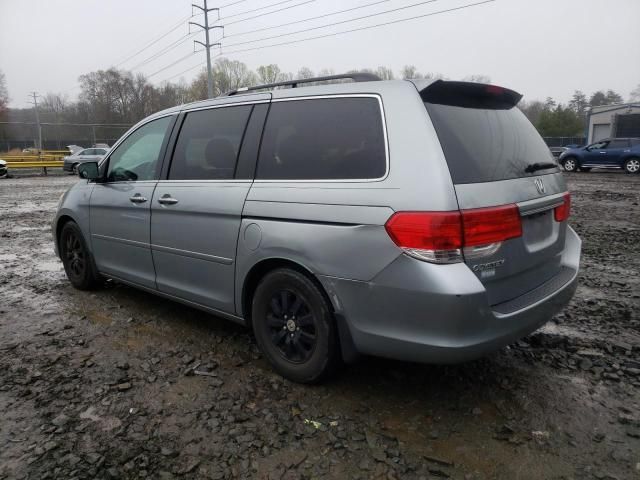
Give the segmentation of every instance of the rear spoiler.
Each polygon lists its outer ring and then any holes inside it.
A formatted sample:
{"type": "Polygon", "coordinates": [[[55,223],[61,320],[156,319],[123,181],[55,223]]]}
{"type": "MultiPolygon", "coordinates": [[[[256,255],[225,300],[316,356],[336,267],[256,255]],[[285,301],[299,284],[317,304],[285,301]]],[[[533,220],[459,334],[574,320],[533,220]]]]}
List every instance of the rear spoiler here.
{"type": "Polygon", "coordinates": [[[423,101],[430,103],[470,108],[487,109],[497,109],[508,110],[515,106],[521,100],[522,95],[512,90],[499,86],[470,82],[437,80],[426,85],[424,83],[414,82],[423,101]]]}

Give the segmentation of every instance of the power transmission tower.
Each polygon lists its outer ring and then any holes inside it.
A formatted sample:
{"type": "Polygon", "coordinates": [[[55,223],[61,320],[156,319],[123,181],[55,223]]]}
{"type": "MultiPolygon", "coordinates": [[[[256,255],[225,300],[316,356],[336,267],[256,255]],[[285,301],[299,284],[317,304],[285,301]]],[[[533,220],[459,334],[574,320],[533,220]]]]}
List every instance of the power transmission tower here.
{"type": "Polygon", "coordinates": [[[38,144],[37,146],[39,151],[42,151],[42,132],[39,115],[37,99],[40,97],[37,92],[34,91],[29,94],[33,99],[33,102],[28,102],[33,104],[34,106],[36,122],[38,137],[38,144]]]}
{"type": "Polygon", "coordinates": [[[195,40],[194,43],[197,43],[205,47],[207,64],[207,86],[208,98],[213,98],[213,80],[211,62],[210,51],[211,47],[222,45],[219,43],[210,44],[209,30],[217,28],[224,29],[224,26],[217,25],[209,26],[208,13],[212,11],[218,11],[218,21],[219,19],[219,8],[208,8],[207,4],[207,0],[203,0],[204,4],[204,8],[198,5],[192,4],[192,6],[201,10],[204,14],[204,25],[191,21],[188,23],[197,26],[203,29],[205,33],[205,43],[195,40]]]}

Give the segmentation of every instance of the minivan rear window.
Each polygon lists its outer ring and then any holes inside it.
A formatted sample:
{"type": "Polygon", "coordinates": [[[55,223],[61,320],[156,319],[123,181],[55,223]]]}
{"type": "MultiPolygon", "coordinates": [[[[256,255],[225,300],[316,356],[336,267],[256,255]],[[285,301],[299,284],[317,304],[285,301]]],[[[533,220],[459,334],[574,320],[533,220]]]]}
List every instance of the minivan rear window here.
{"type": "Polygon", "coordinates": [[[457,184],[489,182],[550,173],[558,170],[557,166],[527,173],[525,169],[532,164],[556,163],[543,139],[525,116],[517,107],[505,108],[473,108],[436,103],[424,102],[434,126],[446,158],[453,181],[457,184]]]}
{"type": "Polygon", "coordinates": [[[386,147],[379,99],[372,97],[338,97],[332,98],[290,100],[272,103],[265,127],[256,176],[257,179],[294,180],[378,179],[386,175],[386,147]]]}

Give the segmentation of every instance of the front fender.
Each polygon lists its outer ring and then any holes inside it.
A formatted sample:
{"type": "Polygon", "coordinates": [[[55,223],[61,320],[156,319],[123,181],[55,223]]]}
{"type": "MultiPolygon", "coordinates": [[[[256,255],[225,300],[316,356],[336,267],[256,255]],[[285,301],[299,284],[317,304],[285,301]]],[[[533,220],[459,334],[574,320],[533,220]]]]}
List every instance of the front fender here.
{"type": "Polygon", "coordinates": [[[81,180],[66,191],[61,199],[58,209],[52,221],[52,229],[55,251],[59,257],[58,234],[62,222],[69,219],[75,222],[81,229],[86,244],[91,248],[90,225],[90,219],[89,214],[91,194],[93,190],[94,184],[81,180]]]}

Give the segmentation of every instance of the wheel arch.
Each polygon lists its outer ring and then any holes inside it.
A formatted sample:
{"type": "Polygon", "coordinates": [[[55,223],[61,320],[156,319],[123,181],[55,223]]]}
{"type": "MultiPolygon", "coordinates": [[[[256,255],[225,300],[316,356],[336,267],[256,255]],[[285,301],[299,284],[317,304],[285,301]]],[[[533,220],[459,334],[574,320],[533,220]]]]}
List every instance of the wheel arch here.
{"type": "Polygon", "coordinates": [[[62,229],[66,223],[71,222],[77,223],[75,219],[70,215],[66,214],[62,214],[56,219],[55,230],[55,236],[54,240],[56,245],[56,250],[60,256],[60,247],[59,242],[60,236],[62,229]]]}
{"type": "Polygon", "coordinates": [[[335,312],[335,308],[328,295],[324,287],[310,268],[300,263],[293,260],[281,257],[271,257],[262,259],[256,263],[250,268],[243,281],[240,302],[241,311],[239,312],[245,319],[247,325],[251,327],[251,301],[256,288],[261,279],[270,272],[279,268],[290,268],[299,272],[306,276],[315,283],[324,296],[329,305],[331,306],[332,312],[335,312]]]}
{"type": "Polygon", "coordinates": [[[313,271],[303,264],[290,259],[279,257],[271,257],[260,260],[251,267],[244,279],[241,294],[240,305],[241,311],[239,312],[244,319],[247,326],[252,329],[251,314],[251,300],[257,286],[262,278],[268,273],[279,268],[290,268],[301,273],[311,280],[318,288],[330,307],[336,322],[339,340],[339,346],[342,360],[347,363],[353,363],[359,358],[359,354],[356,348],[347,322],[343,315],[338,312],[327,291],[313,271]]]}

